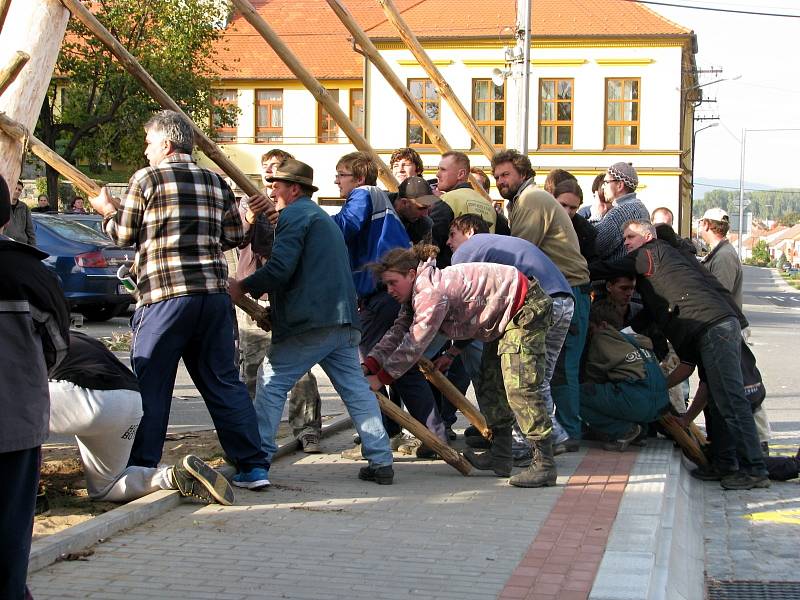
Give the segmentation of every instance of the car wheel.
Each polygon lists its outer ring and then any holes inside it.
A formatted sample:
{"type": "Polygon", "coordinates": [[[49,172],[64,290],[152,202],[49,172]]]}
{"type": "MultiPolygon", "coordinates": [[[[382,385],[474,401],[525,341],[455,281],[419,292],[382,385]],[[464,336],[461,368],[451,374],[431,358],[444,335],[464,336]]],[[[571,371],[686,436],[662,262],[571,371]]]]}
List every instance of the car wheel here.
{"type": "Polygon", "coordinates": [[[108,304],[96,306],[88,306],[79,309],[79,312],[89,321],[100,322],[109,320],[122,314],[127,307],[127,305],[123,303],[121,304],[108,304]]]}

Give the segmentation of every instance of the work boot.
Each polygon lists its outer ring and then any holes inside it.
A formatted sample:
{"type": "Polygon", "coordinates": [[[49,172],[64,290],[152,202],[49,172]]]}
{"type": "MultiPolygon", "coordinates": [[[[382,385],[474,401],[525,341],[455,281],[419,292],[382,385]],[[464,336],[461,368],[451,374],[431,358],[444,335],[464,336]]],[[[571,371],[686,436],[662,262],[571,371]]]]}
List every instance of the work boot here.
{"type": "Polygon", "coordinates": [[[517,487],[522,487],[531,488],[553,486],[556,484],[557,475],[553,452],[553,446],[551,436],[541,440],[533,441],[533,447],[534,455],[533,462],[529,468],[522,472],[510,478],[509,483],[517,487]]]}
{"type": "Polygon", "coordinates": [[[471,449],[464,451],[464,456],[468,462],[477,469],[482,470],[493,470],[498,477],[509,477],[511,473],[513,464],[512,449],[512,436],[511,427],[505,428],[494,428],[490,448],[487,452],[477,453],[471,449]]]}
{"type": "Polygon", "coordinates": [[[216,502],[228,506],[234,503],[234,493],[227,480],[209,465],[194,455],[188,455],[170,469],[172,483],[183,497],[192,497],[208,503],[216,502]]]}

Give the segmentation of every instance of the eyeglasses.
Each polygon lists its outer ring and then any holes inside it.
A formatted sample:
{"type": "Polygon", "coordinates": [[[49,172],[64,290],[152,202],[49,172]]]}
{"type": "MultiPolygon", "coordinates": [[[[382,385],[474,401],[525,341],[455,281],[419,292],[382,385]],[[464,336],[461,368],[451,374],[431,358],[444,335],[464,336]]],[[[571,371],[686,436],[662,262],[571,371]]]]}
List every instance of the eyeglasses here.
{"type": "Polygon", "coordinates": [[[341,173],[337,172],[335,175],[335,180],[338,179],[340,179],[346,177],[353,177],[353,173],[341,173]]]}
{"type": "Polygon", "coordinates": [[[614,182],[621,181],[618,179],[614,179],[608,180],[604,179],[602,183],[604,184],[608,184],[614,182]]]}

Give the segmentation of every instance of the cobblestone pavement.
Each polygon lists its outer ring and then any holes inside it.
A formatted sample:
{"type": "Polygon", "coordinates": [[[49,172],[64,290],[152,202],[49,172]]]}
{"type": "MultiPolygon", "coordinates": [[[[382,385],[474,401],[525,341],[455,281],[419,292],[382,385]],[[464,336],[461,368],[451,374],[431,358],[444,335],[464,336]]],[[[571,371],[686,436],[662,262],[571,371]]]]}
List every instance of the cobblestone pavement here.
{"type": "Polygon", "coordinates": [[[30,575],[30,585],[35,598],[93,598],[129,600],[142,598],[243,599],[257,598],[334,599],[384,599],[406,598],[480,600],[497,596],[521,560],[585,451],[558,457],[560,486],[537,490],[518,489],[493,476],[464,477],[444,463],[397,457],[395,485],[381,486],[357,480],[358,468],[367,463],[340,459],[339,452],[350,445],[350,432],[344,432],[324,441],[327,454],[312,456],[294,454],[276,462],[271,471],[272,489],[260,493],[237,490],[237,506],[227,507],[185,504],[163,516],[96,546],[88,561],[59,563],[30,575]]]}

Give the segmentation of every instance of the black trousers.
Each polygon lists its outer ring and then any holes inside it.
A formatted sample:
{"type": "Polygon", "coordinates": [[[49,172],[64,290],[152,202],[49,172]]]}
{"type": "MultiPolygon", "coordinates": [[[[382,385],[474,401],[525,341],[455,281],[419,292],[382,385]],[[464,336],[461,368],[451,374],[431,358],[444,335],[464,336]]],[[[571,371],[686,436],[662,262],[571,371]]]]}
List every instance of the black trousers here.
{"type": "Polygon", "coordinates": [[[0,600],[23,600],[26,596],[26,581],[40,468],[40,446],[34,448],[12,452],[0,453],[0,479],[3,483],[3,491],[0,495],[0,600]]]}

